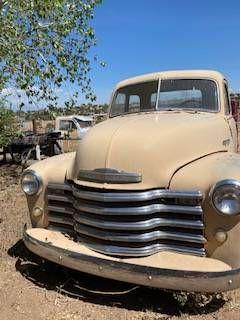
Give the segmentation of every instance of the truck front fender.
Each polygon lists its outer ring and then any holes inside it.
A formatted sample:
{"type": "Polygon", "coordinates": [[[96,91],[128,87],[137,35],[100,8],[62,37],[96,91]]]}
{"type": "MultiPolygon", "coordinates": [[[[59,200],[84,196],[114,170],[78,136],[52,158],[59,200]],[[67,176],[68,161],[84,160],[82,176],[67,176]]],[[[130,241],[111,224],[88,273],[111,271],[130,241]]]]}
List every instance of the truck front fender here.
{"type": "Polygon", "coordinates": [[[197,160],[183,167],[175,172],[170,182],[170,189],[179,190],[201,190],[205,196],[202,205],[204,214],[205,232],[205,236],[207,239],[206,249],[207,249],[208,256],[218,259],[234,267],[240,267],[240,252],[239,248],[240,238],[240,215],[234,216],[224,216],[218,213],[212,206],[209,193],[211,188],[219,181],[227,179],[233,179],[240,180],[240,155],[235,153],[221,152],[223,153],[216,153],[197,160]],[[226,232],[226,240],[222,243],[218,242],[216,235],[220,231],[226,232]]]}
{"type": "Polygon", "coordinates": [[[47,201],[46,190],[49,182],[54,183],[59,183],[64,184],[66,177],[68,169],[71,168],[73,163],[75,159],[75,152],[70,153],[66,153],[49,158],[38,162],[34,164],[25,170],[31,170],[35,172],[40,177],[42,182],[41,191],[37,194],[31,196],[27,195],[27,200],[30,216],[31,222],[34,227],[45,227],[48,225],[47,208],[47,201]],[[34,212],[35,208],[39,208],[38,212],[42,212],[43,214],[37,216],[34,212]]]}

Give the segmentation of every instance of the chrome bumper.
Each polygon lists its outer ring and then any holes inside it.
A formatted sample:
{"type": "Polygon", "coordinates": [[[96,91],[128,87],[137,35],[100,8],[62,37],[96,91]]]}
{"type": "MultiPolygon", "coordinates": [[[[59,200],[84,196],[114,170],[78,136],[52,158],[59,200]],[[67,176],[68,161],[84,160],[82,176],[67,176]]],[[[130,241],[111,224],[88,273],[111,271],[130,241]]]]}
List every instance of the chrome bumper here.
{"type": "Polygon", "coordinates": [[[147,266],[124,262],[120,260],[114,260],[108,257],[104,258],[75,251],[54,244],[46,238],[41,240],[31,236],[25,226],[23,232],[23,241],[28,249],[38,255],[46,259],[61,265],[83,272],[96,275],[102,277],[151,287],[178,290],[201,292],[218,292],[232,290],[240,286],[240,269],[231,269],[223,271],[210,272],[177,270],[147,266]]]}

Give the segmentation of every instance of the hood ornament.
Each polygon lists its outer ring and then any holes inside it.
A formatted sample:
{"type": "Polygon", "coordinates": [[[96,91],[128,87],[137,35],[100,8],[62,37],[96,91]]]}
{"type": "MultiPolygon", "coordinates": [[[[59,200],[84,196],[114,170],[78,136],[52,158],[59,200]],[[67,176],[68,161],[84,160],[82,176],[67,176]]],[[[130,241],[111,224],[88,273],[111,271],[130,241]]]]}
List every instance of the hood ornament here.
{"type": "Polygon", "coordinates": [[[142,181],[142,175],[137,173],[130,173],[110,168],[96,168],[98,169],[90,170],[80,170],[77,177],[78,180],[88,181],[92,182],[120,184],[129,183],[138,183],[142,181]]]}

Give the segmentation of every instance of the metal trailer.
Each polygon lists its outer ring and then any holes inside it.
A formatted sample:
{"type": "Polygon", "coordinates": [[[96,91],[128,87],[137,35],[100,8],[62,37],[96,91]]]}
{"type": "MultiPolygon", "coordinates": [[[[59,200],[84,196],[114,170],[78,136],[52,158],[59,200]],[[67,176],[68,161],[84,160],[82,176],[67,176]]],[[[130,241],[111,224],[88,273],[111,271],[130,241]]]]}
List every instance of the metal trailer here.
{"type": "Polygon", "coordinates": [[[13,138],[10,144],[3,149],[4,158],[6,157],[6,153],[10,153],[11,156],[14,162],[24,164],[31,159],[36,160],[40,160],[44,157],[49,156],[53,156],[57,154],[62,153],[61,147],[58,142],[61,134],[60,132],[54,132],[42,134],[36,134],[29,132],[17,137],[13,138]]]}

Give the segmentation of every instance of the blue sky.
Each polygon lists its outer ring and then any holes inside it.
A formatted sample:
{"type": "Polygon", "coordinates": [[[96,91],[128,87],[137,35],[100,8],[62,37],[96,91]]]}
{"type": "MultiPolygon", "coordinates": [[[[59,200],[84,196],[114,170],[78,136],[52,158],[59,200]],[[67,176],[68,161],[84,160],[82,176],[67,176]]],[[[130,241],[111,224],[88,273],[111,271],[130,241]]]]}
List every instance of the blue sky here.
{"type": "Polygon", "coordinates": [[[98,40],[98,44],[91,54],[97,53],[100,58],[107,62],[106,68],[94,67],[92,74],[93,87],[97,95],[97,101],[101,103],[108,102],[113,86],[120,80],[139,74],[163,70],[200,68],[215,69],[224,73],[229,80],[233,90],[240,90],[240,42],[239,38],[240,26],[240,1],[234,0],[225,1],[209,0],[170,0],[166,1],[160,0],[103,0],[103,4],[98,7],[95,13],[95,18],[93,22],[98,40]]]}
{"type": "MultiPolygon", "coordinates": [[[[100,60],[106,61],[107,66],[103,68],[94,62],[91,76],[98,103],[108,103],[112,89],[118,81],[133,76],[145,73],[164,70],[183,69],[215,69],[221,71],[229,80],[231,87],[234,91],[240,91],[240,41],[239,37],[240,27],[240,0],[234,0],[164,0],[103,0],[103,4],[97,7],[92,24],[96,31],[98,43],[90,52],[91,57],[97,54],[100,60]]],[[[71,97],[74,88],[71,84],[59,90],[59,101],[62,106],[64,99],[71,97]]],[[[15,88],[12,101],[19,102],[15,88]]],[[[27,110],[36,106],[27,106],[27,110]]],[[[80,102],[85,102],[83,98],[80,102]]]]}

